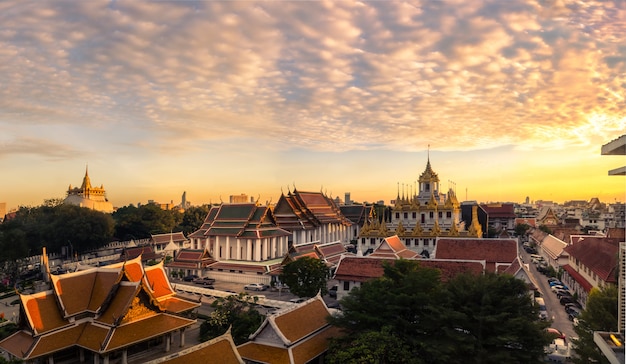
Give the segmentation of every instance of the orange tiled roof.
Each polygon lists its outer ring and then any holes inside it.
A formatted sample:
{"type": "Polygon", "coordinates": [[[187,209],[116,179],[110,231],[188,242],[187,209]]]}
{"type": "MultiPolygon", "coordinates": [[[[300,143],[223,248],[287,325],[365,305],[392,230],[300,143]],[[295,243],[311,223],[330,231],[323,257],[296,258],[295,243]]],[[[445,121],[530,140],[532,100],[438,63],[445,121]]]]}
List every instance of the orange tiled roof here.
{"type": "Polygon", "coordinates": [[[307,304],[300,305],[295,309],[282,314],[270,317],[270,321],[274,320],[276,329],[287,339],[289,344],[295,342],[327,325],[326,318],[330,313],[322,300],[315,299],[307,304]]]}
{"type": "Polygon", "coordinates": [[[339,328],[331,326],[327,326],[309,339],[301,342],[295,345],[291,348],[293,359],[293,363],[306,363],[322,354],[328,350],[329,340],[331,338],[340,336],[341,332],[339,328]]]}
{"type": "Polygon", "coordinates": [[[173,354],[167,357],[158,359],[145,364],[155,364],[159,363],[176,364],[210,363],[229,364],[243,364],[244,362],[239,354],[229,331],[225,334],[192,347],[173,354]]]}
{"type": "Polygon", "coordinates": [[[30,328],[37,334],[43,333],[49,331],[65,326],[70,324],[67,320],[63,318],[62,313],[59,311],[56,299],[52,291],[47,291],[29,295],[22,295],[21,300],[30,328]]]}
{"type": "Polygon", "coordinates": [[[106,352],[121,348],[153,338],[166,333],[192,325],[196,321],[167,314],[157,314],[155,315],[114,328],[110,339],[103,351],[106,352]]]}
{"type": "Polygon", "coordinates": [[[161,311],[180,312],[199,306],[196,302],[189,301],[169,294],[167,289],[155,286],[157,281],[169,287],[162,264],[148,268],[144,280],[144,271],[139,257],[131,261],[53,277],[51,283],[54,289],[30,295],[21,295],[23,313],[27,320],[26,330],[20,331],[0,342],[0,348],[6,350],[20,359],[29,360],[77,345],[99,353],[130,345],[192,324],[196,321],[163,313],[161,311]],[[75,318],[80,318],[80,324],[73,323],[75,318]],[[108,344],[104,342],[110,337],[108,344]]]}
{"type": "Polygon", "coordinates": [[[140,286],[138,282],[123,282],[118,288],[115,295],[110,302],[107,308],[96,320],[97,321],[109,325],[115,325],[123,316],[132,303],[132,299],[136,296],[140,289],[140,286]]]}
{"type": "Polygon", "coordinates": [[[145,277],[148,284],[154,297],[158,299],[166,296],[170,296],[175,294],[175,293],[167,277],[163,268],[163,261],[157,265],[145,268],[145,277]]]}
{"type": "Polygon", "coordinates": [[[20,358],[30,349],[33,344],[35,340],[33,336],[29,332],[23,331],[19,331],[0,342],[3,349],[15,357],[20,358]]]}
{"type": "Polygon", "coordinates": [[[290,363],[289,352],[287,348],[283,347],[277,347],[263,344],[251,341],[250,341],[237,347],[239,353],[244,359],[262,363],[270,363],[275,364],[290,363]]]}

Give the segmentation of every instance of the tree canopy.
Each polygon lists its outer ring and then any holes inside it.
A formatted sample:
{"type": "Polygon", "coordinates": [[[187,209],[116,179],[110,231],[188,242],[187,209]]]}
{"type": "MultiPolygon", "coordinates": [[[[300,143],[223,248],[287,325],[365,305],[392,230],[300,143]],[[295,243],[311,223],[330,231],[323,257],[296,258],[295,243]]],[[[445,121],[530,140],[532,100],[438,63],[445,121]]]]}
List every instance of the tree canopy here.
{"type": "Polygon", "coordinates": [[[281,275],[279,277],[280,281],[288,285],[291,293],[301,297],[313,297],[319,292],[323,295],[328,292],[327,283],[329,276],[329,271],[327,266],[319,259],[308,257],[302,257],[286,264],[283,268],[281,275]]]}
{"type": "Polygon", "coordinates": [[[250,296],[244,293],[238,294],[216,299],[211,305],[215,309],[211,314],[208,320],[202,323],[200,329],[200,341],[206,341],[223,334],[231,327],[231,334],[236,345],[239,345],[248,341],[250,335],[258,329],[264,320],[264,316],[254,307],[254,302],[250,296]]]}
{"type": "Polygon", "coordinates": [[[578,324],[574,328],[578,338],[573,340],[576,347],[575,353],[574,362],[579,364],[588,363],[609,363],[593,340],[593,331],[603,331],[608,332],[617,331],[618,321],[618,289],[612,284],[601,289],[593,288],[589,294],[586,306],[578,318],[578,324]]]}
{"type": "Polygon", "coordinates": [[[446,282],[442,281],[438,270],[421,267],[417,261],[399,260],[392,264],[385,264],[383,277],[367,282],[351,290],[350,294],[341,300],[343,314],[329,318],[331,323],[345,330],[346,336],[334,340],[327,357],[331,363],[349,362],[370,363],[474,363],[537,362],[543,357],[543,347],[549,343],[545,330],[548,324],[539,320],[537,310],[532,301],[525,282],[508,275],[487,274],[483,275],[459,275],[446,282]],[[393,340],[379,340],[367,350],[360,350],[361,346],[382,332],[394,333],[393,340]],[[379,357],[383,353],[391,353],[384,360],[379,357]]]}

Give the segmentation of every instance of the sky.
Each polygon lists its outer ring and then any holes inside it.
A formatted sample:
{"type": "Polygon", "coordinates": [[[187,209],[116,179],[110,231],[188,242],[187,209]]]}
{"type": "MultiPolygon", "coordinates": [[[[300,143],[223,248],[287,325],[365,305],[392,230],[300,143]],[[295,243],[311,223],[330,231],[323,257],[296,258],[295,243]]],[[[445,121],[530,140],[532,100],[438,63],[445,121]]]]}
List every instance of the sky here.
{"type": "Polygon", "coordinates": [[[183,191],[192,204],[227,202],[230,195],[246,194],[263,202],[276,202],[281,194],[295,190],[320,192],[343,199],[347,191],[356,202],[388,201],[410,190],[430,159],[444,192],[453,189],[459,199],[483,202],[538,200],[564,201],[597,198],[609,203],[626,201],[626,177],[608,176],[608,171],[626,165],[624,156],[601,156],[601,146],[626,133],[626,6],[624,1],[513,0],[338,1],[18,1],[0,1],[0,200],[10,208],[41,205],[45,199],[64,198],[69,185],[80,186],[87,167],[92,184],[106,188],[108,199],[117,207],[153,201],[180,203],[183,191]]]}

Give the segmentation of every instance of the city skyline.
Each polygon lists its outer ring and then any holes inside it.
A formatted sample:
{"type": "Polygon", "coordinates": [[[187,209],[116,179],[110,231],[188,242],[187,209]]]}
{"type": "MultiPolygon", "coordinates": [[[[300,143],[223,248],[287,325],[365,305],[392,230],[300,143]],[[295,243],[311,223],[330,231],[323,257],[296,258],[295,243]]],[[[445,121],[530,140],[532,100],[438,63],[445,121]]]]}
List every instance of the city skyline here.
{"type": "Polygon", "coordinates": [[[414,184],[429,160],[439,177],[442,192],[455,187],[459,200],[522,202],[525,198],[558,201],[599,199],[603,202],[625,202],[626,180],[607,172],[624,164],[623,156],[601,156],[600,148],[626,131],[626,35],[623,31],[626,8],[622,2],[510,1],[363,2],[221,2],[217,1],[149,2],[90,1],[81,3],[14,1],[0,3],[0,165],[0,200],[10,208],[39,205],[47,198],[64,198],[69,185],[80,186],[87,164],[92,184],[105,187],[109,200],[117,207],[150,201],[179,203],[183,191],[192,204],[227,202],[229,196],[244,193],[264,203],[292,190],[321,191],[341,199],[347,191],[358,202],[395,199],[399,186],[414,184]]]}

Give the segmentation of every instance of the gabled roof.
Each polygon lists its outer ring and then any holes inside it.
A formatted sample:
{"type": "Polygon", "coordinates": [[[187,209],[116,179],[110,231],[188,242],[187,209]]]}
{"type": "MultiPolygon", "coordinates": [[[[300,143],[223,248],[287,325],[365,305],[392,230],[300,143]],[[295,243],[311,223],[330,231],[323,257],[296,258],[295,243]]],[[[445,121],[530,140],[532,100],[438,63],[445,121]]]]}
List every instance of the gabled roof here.
{"type": "Polygon", "coordinates": [[[616,283],[615,270],[617,269],[618,259],[619,245],[614,243],[606,238],[592,237],[586,237],[564,249],[572,257],[578,260],[582,266],[585,266],[601,278],[604,282],[612,283],[616,283]]]}
{"type": "Polygon", "coordinates": [[[215,261],[207,251],[203,249],[181,249],[175,257],[174,260],[167,265],[168,268],[199,269],[204,268],[215,262],[215,261]]]}
{"type": "Polygon", "coordinates": [[[176,243],[185,242],[187,241],[187,239],[182,232],[173,232],[175,233],[171,233],[159,234],[151,235],[151,239],[154,244],[166,244],[172,241],[176,243]]]}
{"type": "Polygon", "coordinates": [[[131,260],[140,256],[141,256],[143,261],[146,261],[155,259],[159,259],[163,256],[159,253],[155,253],[153,247],[150,245],[143,245],[141,246],[127,247],[123,249],[120,258],[122,260],[131,260]]]}
{"type": "Polygon", "coordinates": [[[0,348],[23,360],[32,360],[76,345],[101,354],[192,325],[196,321],[171,315],[165,312],[181,312],[196,308],[199,304],[175,296],[161,264],[145,268],[141,265],[141,256],[129,261],[51,277],[51,290],[29,295],[21,294],[21,315],[26,318],[22,323],[22,330],[0,342],[0,348]]]}
{"type": "Polygon", "coordinates": [[[438,259],[478,260],[484,260],[488,271],[495,272],[496,267],[496,263],[510,264],[518,255],[518,245],[516,240],[512,239],[479,239],[457,238],[437,238],[435,250],[432,255],[438,259]]]}
{"type": "Polygon", "coordinates": [[[272,212],[267,206],[260,206],[253,203],[234,203],[232,204],[222,204],[211,208],[200,229],[188,236],[195,238],[205,238],[211,236],[229,236],[243,238],[264,238],[286,236],[290,235],[291,233],[278,227],[272,212]]]}
{"type": "MultiPolygon", "coordinates": [[[[364,257],[360,257],[344,256],[340,262],[335,272],[334,279],[341,281],[346,281],[365,282],[372,279],[382,277],[384,273],[383,263],[393,264],[395,259],[384,258],[380,257],[372,257],[371,255],[364,257]]],[[[455,276],[460,273],[482,274],[485,268],[485,261],[459,260],[427,259],[417,259],[422,267],[438,269],[441,275],[441,279],[445,281],[455,276]]]]}
{"type": "Polygon", "coordinates": [[[514,211],[514,205],[510,203],[500,203],[496,204],[481,204],[481,206],[487,213],[489,218],[504,218],[513,219],[517,217],[514,211]]]}
{"type": "Polygon", "coordinates": [[[230,328],[226,333],[217,337],[194,346],[155,360],[143,364],[158,364],[162,363],[173,364],[215,363],[218,364],[244,364],[243,360],[239,354],[232,338],[230,328]]]}
{"type": "Polygon", "coordinates": [[[339,335],[339,329],[329,325],[326,318],[331,314],[320,295],[289,308],[280,310],[266,318],[257,331],[250,336],[250,341],[239,346],[238,350],[242,358],[253,362],[278,364],[285,363],[307,363],[323,354],[328,348],[328,340],[339,335]]]}
{"type": "Polygon", "coordinates": [[[544,252],[552,259],[556,260],[564,254],[564,250],[567,246],[567,243],[559,239],[554,236],[549,234],[547,237],[545,237],[541,243],[541,247],[544,252]]]}
{"type": "Polygon", "coordinates": [[[397,235],[385,238],[381,243],[369,256],[372,257],[378,257],[391,258],[395,259],[404,258],[408,259],[422,257],[417,253],[408,249],[406,246],[397,235]]]}
{"type": "Polygon", "coordinates": [[[361,205],[343,205],[339,206],[341,213],[354,224],[359,226],[363,226],[369,215],[372,208],[371,206],[361,205]]]}
{"type": "Polygon", "coordinates": [[[282,194],[275,206],[273,212],[277,223],[280,227],[290,231],[299,230],[310,230],[326,224],[341,224],[349,227],[353,223],[344,216],[339,208],[332,199],[319,192],[304,192],[295,190],[286,195],[282,194]]]}

